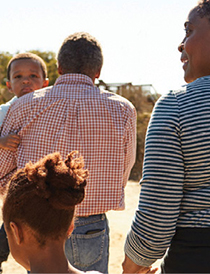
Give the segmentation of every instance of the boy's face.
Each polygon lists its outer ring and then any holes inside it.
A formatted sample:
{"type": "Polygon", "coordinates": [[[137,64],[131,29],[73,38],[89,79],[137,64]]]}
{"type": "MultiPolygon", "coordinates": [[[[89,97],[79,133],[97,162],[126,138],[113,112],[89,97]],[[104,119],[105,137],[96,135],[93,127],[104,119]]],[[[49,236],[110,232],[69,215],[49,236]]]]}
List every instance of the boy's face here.
{"type": "Polygon", "coordinates": [[[181,53],[181,60],[183,63],[183,68],[185,73],[184,76],[185,81],[188,83],[193,81],[200,77],[207,76],[205,75],[210,75],[210,20],[206,17],[201,18],[197,13],[194,8],[189,14],[187,21],[185,23],[186,36],[178,48],[181,53]]]}
{"type": "Polygon", "coordinates": [[[48,80],[43,78],[43,72],[40,64],[34,60],[30,59],[19,59],[21,60],[16,60],[12,62],[11,66],[10,75],[10,81],[7,82],[7,86],[10,91],[14,93],[17,97],[20,97],[35,90],[48,86],[49,81],[48,80]]]}

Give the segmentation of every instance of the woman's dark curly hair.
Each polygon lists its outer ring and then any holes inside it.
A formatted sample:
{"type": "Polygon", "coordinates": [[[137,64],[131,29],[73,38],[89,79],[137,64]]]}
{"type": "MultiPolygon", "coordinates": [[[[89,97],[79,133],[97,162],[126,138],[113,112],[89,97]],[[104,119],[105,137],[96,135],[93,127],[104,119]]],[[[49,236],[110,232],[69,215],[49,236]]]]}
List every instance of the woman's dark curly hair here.
{"type": "Polygon", "coordinates": [[[84,169],[84,163],[82,157],[75,158],[76,151],[72,151],[63,162],[60,153],[57,152],[46,156],[34,164],[30,162],[26,164],[25,168],[21,169],[14,174],[10,182],[3,206],[3,218],[6,228],[10,229],[8,224],[12,221],[17,223],[23,223],[33,229],[34,235],[42,247],[48,238],[56,239],[62,236],[67,236],[67,232],[73,218],[75,206],[84,200],[86,181],[89,172],[84,169]]]}
{"type": "Polygon", "coordinates": [[[201,18],[206,17],[208,17],[210,21],[210,0],[201,0],[200,2],[199,0],[197,7],[196,5],[196,10],[199,15],[201,18]]]}

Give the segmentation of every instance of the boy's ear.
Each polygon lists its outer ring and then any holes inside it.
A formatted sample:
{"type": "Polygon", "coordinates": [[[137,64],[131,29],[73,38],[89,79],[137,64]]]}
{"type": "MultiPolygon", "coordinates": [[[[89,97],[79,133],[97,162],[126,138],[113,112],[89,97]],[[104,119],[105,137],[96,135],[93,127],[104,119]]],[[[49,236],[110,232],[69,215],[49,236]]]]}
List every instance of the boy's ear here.
{"type": "Polygon", "coordinates": [[[12,92],[12,89],[10,81],[6,81],[6,85],[9,91],[12,92]]]}
{"type": "Polygon", "coordinates": [[[48,86],[49,84],[49,80],[50,79],[46,78],[43,83],[43,88],[48,86]]]}
{"type": "Polygon", "coordinates": [[[10,226],[12,233],[17,245],[20,245],[23,240],[23,234],[21,229],[16,223],[12,222],[10,222],[10,226]]]}

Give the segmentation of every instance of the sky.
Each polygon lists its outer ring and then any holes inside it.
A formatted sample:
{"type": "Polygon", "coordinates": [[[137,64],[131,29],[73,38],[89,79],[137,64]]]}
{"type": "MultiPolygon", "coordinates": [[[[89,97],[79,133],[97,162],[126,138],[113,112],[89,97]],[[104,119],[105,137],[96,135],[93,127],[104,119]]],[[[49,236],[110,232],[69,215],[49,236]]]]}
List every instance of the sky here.
{"type": "Polygon", "coordinates": [[[182,65],[180,59],[180,54],[177,49],[179,44],[184,39],[184,23],[190,10],[197,4],[197,0],[79,0],[38,0],[34,1],[24,0],[4,0],[1,4],[1,12],[0,31],[1,35],[0,52],[8,52],[13,54],[30,50],[51,51],[57,53],[64,39],[69,35],[75,32],[85,31],[94,36],[100,43],[102,47],[104,58],[104,62],[101,74],[100,79],[107,83],[123,83],[130,82],[135,85],[152,84],[155,89],[158,93],[163,94],[172,89],[179,89],[184,83],[182,65]]]}

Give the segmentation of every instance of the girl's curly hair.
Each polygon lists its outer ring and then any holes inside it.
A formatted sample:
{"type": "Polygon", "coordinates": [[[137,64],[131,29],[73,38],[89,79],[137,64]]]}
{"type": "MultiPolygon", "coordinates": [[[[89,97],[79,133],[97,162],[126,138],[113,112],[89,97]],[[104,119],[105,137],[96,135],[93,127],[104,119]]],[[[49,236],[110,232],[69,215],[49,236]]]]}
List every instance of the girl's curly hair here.
{"type": "Polygon", "coordinates": [[[25,165],[25,168],[21,169],[15,173],[11,179],[3,206],[3,219],[6,226],[9,230],[9,224],[12,220],[17,223],[21,222],[29,226],[34,232],[34,234],[41,246],[44,245],[47,238],[51,238],[55,239],[61,236],[66,235],[73,218],[75,205],[81,203],[84,198],[85,192],[86,180],[88,176],[88,171],[84,167],[83,157],[74,157],[79,152],[75,151],[72,151],[63,162],[63,160],[59,152],[47,155],[34,164],[30,162],[25,165]]]}

